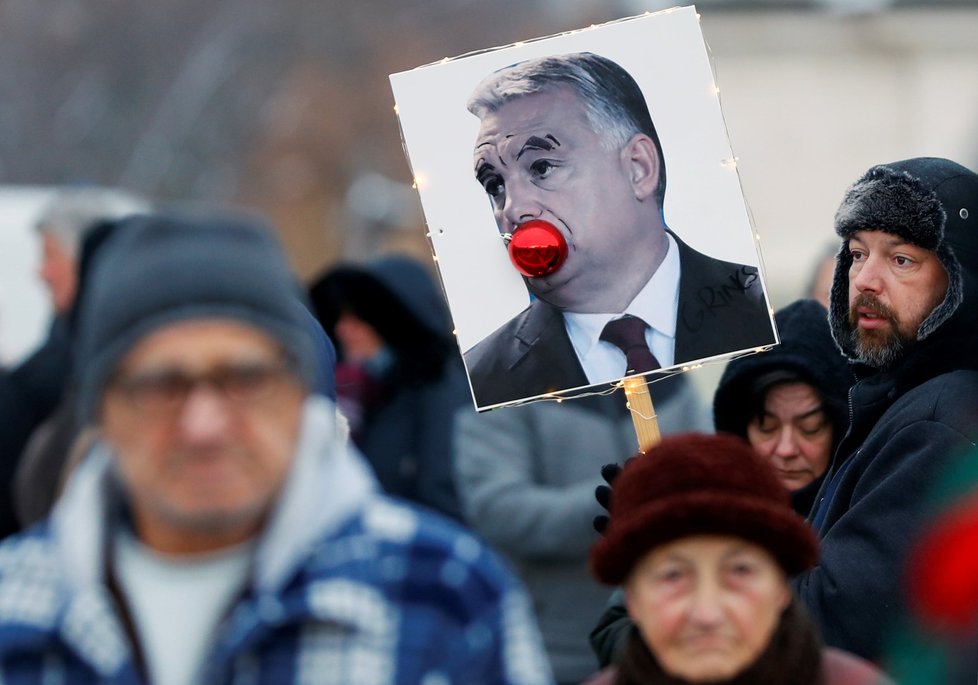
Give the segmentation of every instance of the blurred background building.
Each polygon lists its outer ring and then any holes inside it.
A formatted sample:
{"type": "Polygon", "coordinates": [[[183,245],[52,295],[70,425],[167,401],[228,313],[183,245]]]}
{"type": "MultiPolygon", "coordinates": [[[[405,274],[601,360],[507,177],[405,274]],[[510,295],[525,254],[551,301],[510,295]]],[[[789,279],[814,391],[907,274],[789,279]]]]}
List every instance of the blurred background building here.
{"type": "MultiPolygon", "coordinates": [[[[298,274],[308,280],[339,259],[360,260],[394,248],[428,255],[420,209],[402,148],[387,75],[452,56],[673,6],[653,0],[295,0],[231,0],[131,3],[120,0],[0,0],[0,183],[8,187],[0,199],[31,195],[33,185],[94,184],[120,187],[161,202],[234,204],[261,211],[277,226],[298,274]]],[[[978,0],[702,0],[697,6],[712,54],[729,134],[761,243],[773,304],[778,308],[798,296],[827,243],[833,242],[832,216],[846,186],[873,163],[920,155],[946,156],[975,167],[978,157],[978,0]]],[[[14,313],[26,307],[12,286],[0,282],[0,329],[20,325],[14,313]]],[[[2,279],[11,278],[13,248],[0,240],[2,279]]],[[[0,212],[5,227],[22,219],[30,202],[0,212]]],[[[26,344],[19,341],[0,346],[9,357],[26,344]]]]}

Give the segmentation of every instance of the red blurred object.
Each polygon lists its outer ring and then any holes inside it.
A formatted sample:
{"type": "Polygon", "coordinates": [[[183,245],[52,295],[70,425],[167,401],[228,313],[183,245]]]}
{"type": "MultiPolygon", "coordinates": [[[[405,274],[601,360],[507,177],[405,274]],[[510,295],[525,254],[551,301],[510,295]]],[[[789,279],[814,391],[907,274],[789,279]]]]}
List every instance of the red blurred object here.
{"type": "Polygon", "coordinates": [[[561,267],[567,256],[568,246],[563,236],[554,225],[542,220],[531,220],[521,225],[514,231],[508,248],[511,261],[522,275],[532,278],[546,276],[554,273],[561,267]]]}
{"type": "Polygon", "coordinates": [[[978,501],[972,500],[944,513],[921,538],[910,560],[908,577],[911,602],[919,618],[931,627],[958,630],[972,627],[978,614],[978,501]]]}

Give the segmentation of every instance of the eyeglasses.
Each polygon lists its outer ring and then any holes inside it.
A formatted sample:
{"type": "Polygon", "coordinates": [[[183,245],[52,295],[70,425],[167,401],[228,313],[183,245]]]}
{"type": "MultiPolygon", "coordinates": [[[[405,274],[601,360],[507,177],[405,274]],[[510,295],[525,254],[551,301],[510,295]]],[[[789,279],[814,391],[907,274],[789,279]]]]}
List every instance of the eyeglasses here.
{"type": "Polygon", "coordinates": [[[192,373],[179,369],[164,369],[126,376],[120,374],[110,379],[106,387],[119,392],[136,408],[150,412],[157,411],[171,411],[183,406],[192,391],[201,385],[206,385],[216,390],[225,400],[234,405],[253,405],[272,396],[284,381],[295,377],[293,368],[284,361],[270,362],[263,361],[219,366],[205,373],[192,373]]]}

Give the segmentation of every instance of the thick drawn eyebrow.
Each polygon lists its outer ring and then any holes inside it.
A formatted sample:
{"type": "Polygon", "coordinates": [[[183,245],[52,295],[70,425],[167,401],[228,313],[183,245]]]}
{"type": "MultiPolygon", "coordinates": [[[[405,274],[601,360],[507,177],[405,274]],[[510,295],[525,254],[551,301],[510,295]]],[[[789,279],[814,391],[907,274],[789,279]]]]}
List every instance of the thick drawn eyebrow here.
{"type": "MultiPolygon", "coordinates": [[[[474,153],[478,153],[482,148],[491,147],[495,144],[491,141],[488,140],[481,143],[479,143],[475,146],[474,153]]],[[[485,159],[484,157],[479,159],[485,159]]],[[[501,157],[499,161],[502,161],[501,157]]]]}
{"type": "Polygon", "coordinates": [[[486,175],[495,172],[495,166],[483,158],[481,158],[476,161],[475,172],[476,179],[481,183],[486,175]]]}
{"type": "MultiPolygon", "coordinates": [[[[487,156],[478,157],[475,162],[475,171],[478,175],[486,165],[495,170],[495,167],[492,162],[487,161],[488,154],[487,156]]],[[[474,152],[478,153],[481,148],[490,147],[494,144],[490,141],[485,141],[476,145],[474,152]]],[[[507,167],[506,161],[502,157],[501,155],[497,155],[499,163],[501,167],[507,167]]]]}
{"type": "Polygon", "coordinates": [[[548,134],[543,138],[536,136],[530,136],[520,149],[516,156],[516,160],[519,160],[522,155],[528,150],[540,150],[549,151],[561,145],[559,141],[551,134],[548,134]]]}

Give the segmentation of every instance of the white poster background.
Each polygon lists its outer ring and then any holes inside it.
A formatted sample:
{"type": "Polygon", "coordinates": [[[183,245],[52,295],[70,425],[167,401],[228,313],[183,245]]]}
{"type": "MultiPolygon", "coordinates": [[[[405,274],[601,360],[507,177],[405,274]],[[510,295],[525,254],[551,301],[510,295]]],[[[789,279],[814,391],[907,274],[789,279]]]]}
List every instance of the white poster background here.
{"type": "Polygon", "coordinates": [[[719,96],[695,8],[685,6],[456,58],[390,76],[405,147],[425,216],[432,245],[461,350],[466,351],[525,308],[531,299],[521,278],[509,261],[484,189],[475,180],[472,153],[480,121],[464,107],[475,86],[493,71],[527,59],[548,55],[587,51],[612,59],[633,76],[644,93],[662,145],[667,173],[664,213],[667,225],[694,249],[723,260],[759,266],[759,256],[720,107],[719,96]]]}

